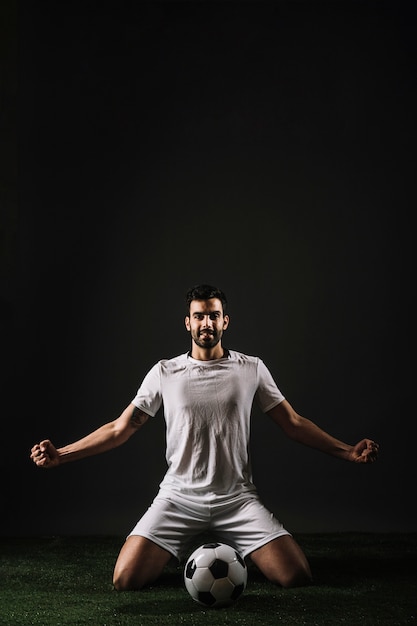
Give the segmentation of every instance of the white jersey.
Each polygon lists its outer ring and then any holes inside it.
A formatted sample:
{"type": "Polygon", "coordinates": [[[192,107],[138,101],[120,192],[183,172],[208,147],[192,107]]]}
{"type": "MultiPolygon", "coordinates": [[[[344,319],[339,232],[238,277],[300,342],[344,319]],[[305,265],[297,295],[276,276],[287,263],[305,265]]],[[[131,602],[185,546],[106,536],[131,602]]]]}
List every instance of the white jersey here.
{"type": "Polygon", "coordinates": [[[218,360],[202,361],[194,359],[185,353],[174,358],[160,361],[147,373],[132,403],[153,418],[162,406],[166,423],[166,458],[168,467],[160,489],[207,502],[255,490],[252,479],[249,449],[250,419],[254,399],[265,413],[284,399],[271,374],[261,359],[230,350],[227,356],[218,360]]]}

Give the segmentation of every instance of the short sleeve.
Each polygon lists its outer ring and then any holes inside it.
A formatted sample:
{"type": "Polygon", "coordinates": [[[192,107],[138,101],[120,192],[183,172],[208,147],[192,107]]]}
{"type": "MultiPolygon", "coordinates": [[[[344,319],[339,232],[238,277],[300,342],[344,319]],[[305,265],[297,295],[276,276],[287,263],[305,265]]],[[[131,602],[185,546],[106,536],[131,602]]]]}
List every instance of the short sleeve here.
{"type": "Polygon", "coordinates": [[[135,397],[132,402],[136,407],[152,417],[154,417],[161,406],[162,402],[160,367],[159,362],[152,367],[143,380],[139,388],[135,397]]]}
{"type": "Polygon", "coordinates": [[[279,389],[269,370],[260,358],[258,360],[258,383],[257,390],[255,394],[255,398],[261,410],[265,413],[282,402],[285,398],[279,389]]]}

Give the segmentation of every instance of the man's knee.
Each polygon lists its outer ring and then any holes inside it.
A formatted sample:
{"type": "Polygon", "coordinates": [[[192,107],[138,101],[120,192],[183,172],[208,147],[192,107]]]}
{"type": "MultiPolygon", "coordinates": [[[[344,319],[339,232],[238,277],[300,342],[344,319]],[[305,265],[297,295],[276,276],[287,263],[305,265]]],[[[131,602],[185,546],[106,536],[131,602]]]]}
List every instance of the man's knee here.
{"type": "Polygon", "coordinates": [[[134,579],[125,572],[118,572],[117,574],[115,573],[113,577],[113,585],[115,590],[120,592],[125,591],[133,591],[141,589],[137,584],[134,579]]]}
{"type": "Polygon", "coordinates": [[[292,571],[291,572],[287,571],[281,574],[280,579],[276,581],[273,580],[274,583],[286,589],[307,586],[312,584],[313,580],[310,572],[303,569],[292,571]]]}
{"type": "Polygon", "coordinates": [[[303,568],[283,568],[266,568],[263,573],[270,582],[285,589],[307,586],[312,584],[313,580],[310,570],[306,570],[303,568]]]}
{"type": "Polygon", "coordinates": [[[138,562],[134,565],[130,564],[123,565],[118,563],[115,568],[113,576],[113,585],[116,591],[138,591],[145,587],[154,583],[159,577],[163,570],[163,566],[149,568],[138,562]]]}
{"type": "Polygon", "coordinates": [[[117,571],[115,570],[113,577],[113,585],[115,590],[119,592],[128,591],[139,591],[146,583],[146,581],[136,573],[129,572],[128,570],[118,569],[117,571]]]}
{"type": "Polygon", "coordinates": [[[312,583],[312,576],[309,564],[306,557],[301,549],[291,536],[286,535],[272,541],[254,552],[250,556],[255,564],[263,573],[270,582],[285,588],[299,587],[308,585],[312,583]]]}
{"type": "Polygon", "coordinates": [[[138,536],[132,536],[127,539],[120,553],[116,563],[113,578],[113,582],[114,588],[118,591],[129,591],[140,590],[145,586],[153,583],[160,575],[171,557],[169,553],[148,539],[138,536]]]}

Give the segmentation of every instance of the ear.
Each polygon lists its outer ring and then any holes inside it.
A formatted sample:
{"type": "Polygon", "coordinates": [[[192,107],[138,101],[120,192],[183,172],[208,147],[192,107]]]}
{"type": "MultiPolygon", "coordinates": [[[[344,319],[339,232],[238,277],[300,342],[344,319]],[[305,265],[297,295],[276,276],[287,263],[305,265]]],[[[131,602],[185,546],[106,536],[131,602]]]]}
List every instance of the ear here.
{"type": "Polygon", "coordinates": [[[191,330],[190,323],[190,318],[187,316],[186,315],[184,322],[185,320],[185,326],[188,332],[189,331],[191,330]]]}
{"type": "Polygon", "coordinates": [[[229,316],[227,315],[225,315],[224,318],[223,326],[223,330],[226,330],[229,324],[230,320],[229,316]]]}

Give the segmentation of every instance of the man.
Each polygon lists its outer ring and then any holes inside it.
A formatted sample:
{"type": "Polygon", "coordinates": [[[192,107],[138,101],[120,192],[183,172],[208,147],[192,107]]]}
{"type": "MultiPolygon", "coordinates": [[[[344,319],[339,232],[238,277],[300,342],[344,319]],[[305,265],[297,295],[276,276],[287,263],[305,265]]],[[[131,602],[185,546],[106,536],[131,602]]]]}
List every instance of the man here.
{"type": "Polygon", "coordinates": [[[126,539],[115,566],[113,583],[117,590],[135,590],[155,581],[173,556],[180,560],[186,556],[190,538],[196,538],[199,533],[210,532],[221,540],[234,546],[245,558],[249,558],[270,581],[285,588],[309,584],[313,580],[309,565],[302,550],[288,531],[261,503],[252,479],[248,450],[249,444],[249,424],[253,400],[293,440],[344,460],[366,464],[377,460],[378,444],[367,438],[353,446],[336,439],[322,430],[314,423],[298,414],[284,397],[261,359],[226,349],[223,345],[223,334],[229,324],[225,294],[218,288],[208,285],[197,285],[187,293],[187,311],[185,326],[191,336],[191,351],[174,358],[157,362],[146,375],[135,397],[118,418],[104,425],[80,440],[58,449],[47,439],[32,447],[31,458],[38,467],[48,468],[107,451],[124,443],[163,407],[166,426],[168,468],[156,498],[126,539]]]}

